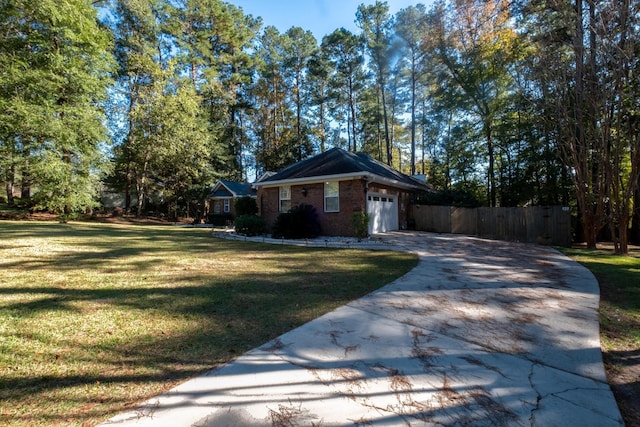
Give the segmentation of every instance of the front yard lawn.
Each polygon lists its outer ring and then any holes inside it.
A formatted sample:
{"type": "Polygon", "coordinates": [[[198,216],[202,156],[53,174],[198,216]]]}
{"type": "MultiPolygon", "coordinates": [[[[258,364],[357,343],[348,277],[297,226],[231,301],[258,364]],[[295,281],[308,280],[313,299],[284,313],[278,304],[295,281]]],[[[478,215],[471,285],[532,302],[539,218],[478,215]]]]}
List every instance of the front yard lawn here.
{"type": "Polygon", "coordinates": [[[75,223],[11,222],[0,222],[0,425],[93,425],[226,361],[322,314],[374,290],[409,271],[418,263],[415,255],[393,252],[307,248],[228,241],[211,238],[207,229],[188,229],[165,226],[142,226],[75,223]]]}

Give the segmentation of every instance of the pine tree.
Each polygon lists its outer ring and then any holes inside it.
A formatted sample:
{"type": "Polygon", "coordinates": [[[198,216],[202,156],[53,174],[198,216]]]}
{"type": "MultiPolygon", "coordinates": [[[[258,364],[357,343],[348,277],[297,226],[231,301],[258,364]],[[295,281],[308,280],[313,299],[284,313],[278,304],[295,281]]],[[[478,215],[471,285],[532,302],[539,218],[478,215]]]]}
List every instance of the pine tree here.
{"type": "Polygon", "coordinates": [[[11,182],[21,175],[22,194],[34,208],[48,209],[59,214],[72,214],[96,206],[98,173],[102,166],[100,144],[106,141],[102,103],[105,99],[112,62],[110,53],[111,41],[108,32],[98,24],[96,11],[88,0],[43,0],[36,2],[25,0],[6,0],[0,6],[0,151],[9,157],[0,165],[11,182]]]}

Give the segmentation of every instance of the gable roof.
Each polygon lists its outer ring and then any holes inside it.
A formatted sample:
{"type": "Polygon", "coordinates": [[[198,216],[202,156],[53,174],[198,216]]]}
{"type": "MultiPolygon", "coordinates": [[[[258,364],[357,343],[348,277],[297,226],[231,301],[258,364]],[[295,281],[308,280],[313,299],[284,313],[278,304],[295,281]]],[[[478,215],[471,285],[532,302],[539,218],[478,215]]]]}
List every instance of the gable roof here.
{"type": "Polygon", "coordinates": [[[402,188],[418,190],[427,190],[431,189],[426,183],[397,171],[389,166],[372,158],[368,154],[349,152],[336,147],[310,158],[286,167],[274,175],[254,184],[254,186],[271,186],[319,181],[327,179],[356,178],[360,177],[374,182],[378,182],[402,188]]]}
{"type": "Polygon", "coordinates": [[[226,198],[235,198],[249,196],[256,196],[256,191],[252,187],[250,183],[243,182],[243,183],[225,180],[221,180],[216,183],[211,192],[209,196],[211,198],[219,197],[226,198]]]}

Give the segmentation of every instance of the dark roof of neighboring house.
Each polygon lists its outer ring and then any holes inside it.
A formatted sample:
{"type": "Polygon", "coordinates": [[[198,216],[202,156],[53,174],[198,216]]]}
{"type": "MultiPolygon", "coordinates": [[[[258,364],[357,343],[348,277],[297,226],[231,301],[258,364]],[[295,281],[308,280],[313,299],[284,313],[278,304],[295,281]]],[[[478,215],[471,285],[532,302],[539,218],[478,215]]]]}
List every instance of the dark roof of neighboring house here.
{"type": "Polygon", "coordinates": [[[349,152],[339,148],[333,148],[327,151],[305,160],[286,167],[274,175],[265,179],[255,185],[266,185],[271,183],[300,182],[308,181],[318,177],[345,176],[355,177],[360,174],[369,179],[379,178],[392,184],[427,191],[430,187],[424,182],[404,174],[383,163],[372,158],[368,154],[349,152]]]}
{"type": "Polygon", "coordinates": [[[231,197],[235,198],[237,197],[252,196],[256,196],[256,191],[250,183],[243,182],[243,183],[225,180],[219,180],[213,188],[209,196],[210,198],[219,197],[227,198],[231,197]]]}

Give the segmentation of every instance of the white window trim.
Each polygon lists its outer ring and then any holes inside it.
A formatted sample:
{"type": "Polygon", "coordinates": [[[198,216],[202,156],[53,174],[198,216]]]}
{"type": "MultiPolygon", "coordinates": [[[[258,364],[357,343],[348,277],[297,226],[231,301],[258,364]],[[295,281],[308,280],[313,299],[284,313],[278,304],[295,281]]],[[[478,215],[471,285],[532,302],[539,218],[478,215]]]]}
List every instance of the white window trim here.
{"type": "Polygon", "coordinates": [[[282,202],[285,201],[291,201],[291,186],[280,186],[279,188],[278,186],[279,200],[279,204],[278,206],[279,212],[287,212],[288,210],[289,209],[283,210],[282,207],[282,202]]]}
{"type": "Polygon", "coordinates": [[[229,213],[230,211],[230,200],[228,199],[224,199],[223,202],[223,212],[225,213],[229,213]]]}
{"type": "Polygon", "coordinates": [[[340,200],[339,181],[332,181],[330,182],[325,182],[324,185],[324,211],[329,213],[334,212],[340,212],[340,200]],[[328,210],[327,207],[327,199],[329,198],[333,198],[337,199],[337,209],[333,210],[328,210]],[[328,195],[327,192],[327,188],[329,184],[334,184],[337,186],[337,190],[335,194],[328,195]]]}

